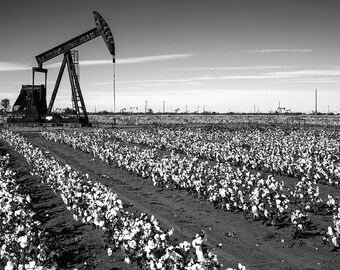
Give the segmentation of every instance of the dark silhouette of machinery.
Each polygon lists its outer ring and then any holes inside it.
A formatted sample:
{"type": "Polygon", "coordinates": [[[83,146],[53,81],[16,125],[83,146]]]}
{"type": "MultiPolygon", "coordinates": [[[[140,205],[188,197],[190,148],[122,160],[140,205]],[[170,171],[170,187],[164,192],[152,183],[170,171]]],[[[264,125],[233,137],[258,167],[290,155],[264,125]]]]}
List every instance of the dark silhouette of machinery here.
{"type": "Polygon", "coordinates": [[[22,88],[18,97],[13,106],[13,111],[20,112],[25,112],[25,118],[30,121],[42,121],[45,116],[47,111],[46,100],[46,89],[44,85],[37,85],[33,87],[32,85],[22,85],[22,88]]]}
{"type": "Polygon", "coordinates": [[[115,64],[115,51],[113,35],[107,23],[98,12],[94,11],[93,13],[96,27],[39,55],[35,57],[39,67],[32,67],[32,85],[23,85],[19,95],[13,106],[13,110],[14,114],[20,115],[27,121],[33,121],[42,122],[46,121],[46,118],[50,119],[53,114],[52,109],[66,65],[68,71],[71,85],[73,109],[75,113],[74,119],[64,119],[64,121],[75,121],[84,125],[89,125],[89,120],[85,104],[80,87],[75,61],[74,51],[72,49],[101,35],[113,59],[113,64],[115,64]],[[47,69],[43,69],[43,63],[62,54],[64,55],[60,70],[56,81],[49,105],[47,107],[46,97],[47,69]],[[45,85],[35,85],[35,72],[45,73],[45,85]]]}

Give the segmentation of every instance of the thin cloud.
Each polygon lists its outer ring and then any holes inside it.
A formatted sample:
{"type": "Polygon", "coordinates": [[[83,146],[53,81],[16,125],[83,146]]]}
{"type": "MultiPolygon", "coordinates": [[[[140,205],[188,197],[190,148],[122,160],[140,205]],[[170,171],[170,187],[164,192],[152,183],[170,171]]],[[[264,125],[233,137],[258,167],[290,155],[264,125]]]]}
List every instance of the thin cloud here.
{"type": "Polygon", "coordinates": [[[275,72],[267,73],[265,74],[271,76],[279,78],[285,77],[283,78],[296,77],[316,76],[339,76],[340,74],[340,69],[330,69],[326,70],[303,70],[287,71],[275,72]]]}
{"type": "MultiPolygon", "coordinates": [[[[147,56],[128,58],[120,58],[116,59],[116,63],[119,64],[131,64],[146,63],[162,61],[180,59],[188,58],[192,56],[194,54],[167,54],[165,55],[161,55],[147,56]]],[[[107,65],[112,64],[112,60],[91,60],[79,61],[79,65],[82,66],[90,66],[107,65]]],[[[59,62],[60,63],[49,64],[51,65],[46,65],[47,68],[53,68],[60,67],[61,63],[59,62]]]]}
{"type": "Polygon", "coordinates": [[[298,66],[243,66],[239,67],[201,67],[183,68],[170,68],[167,70],[182,71],[199,71],[224,70],[252,70],[271,69],[278,69],[291,68],[295,68],[298,66]]]}
{"type": "MultiPolygon", "coordinates": [[[[169,83],[194,83],[199,81],[218,80],[239,79],[257,79],[266,78],[269,76],[261,75],[259,76],[257,75],[253,76],[207,76],[195,77],[179,79],[167,79],[147,80],[140,80],[122,81],[118,81],[115,83],[120,84],[150,84],[169,83]]],[[[110,82],[104,82],[91,84],[96,86],[105,85],[112,85],[112,81],[110,82]]]]}
{"type": "Polygon", "coordinates": [[[0,72],[13,71],[18,71],[32,69],[28,65],[19,63],[9,62],[0,62],[0,72]]]}
{"type": "Polygon", "coordinates": [[[313,52],[313,50],[311,49],[257,49],[253,50],[246,50],[243,52],[256,54],[267,53],[272,53],[289,52],[295,53],[304,52],[313,52]]]}
{"type": "MultiPolygon", "coordinates": [[[[173,79],[140,80],[122,81],[117,81],[117,84],[142,84],[179,83],[197,83],[201,81],[218,80],[273,80],[271,81],[286,79],[294,80],[297,82],[301,82],[303,81],[308,82],[312,81],[319,82],[338,82],[333,78],[328,78],[334,76],[340,76],[340,69],[334,70],[333,68],[328,70],[301,70],[289,71],[271,72],[267,72],[259,74],[251,75],[238,75],[216,76],[202,76],[185,78],[173,79]]],[[[112,80],[111,82],[104,82],[92,84],[98,86],[103,85],[107,85],[112,84],[112,80]]]]}

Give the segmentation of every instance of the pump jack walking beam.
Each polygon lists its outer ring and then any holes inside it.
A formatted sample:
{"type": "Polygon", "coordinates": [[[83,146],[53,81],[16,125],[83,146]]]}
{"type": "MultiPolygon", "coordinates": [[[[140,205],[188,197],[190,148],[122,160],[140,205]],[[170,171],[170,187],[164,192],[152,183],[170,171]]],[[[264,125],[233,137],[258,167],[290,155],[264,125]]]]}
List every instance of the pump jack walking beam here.
{"type": "Polygon", "coordinates": [[[95,20],[96,27],[74,38],[43,53],[36,56],[36,60],[40,68],[42,67],[43,63],[61,54],[65,53],[70,50],[97,37],[101,35],[105,43],[108,48],[110,53],[114,59],[115,54],[115,50],[113,36],[111,31],[108,25],[98,12],[94,11],[93,13],[95,20]]]}

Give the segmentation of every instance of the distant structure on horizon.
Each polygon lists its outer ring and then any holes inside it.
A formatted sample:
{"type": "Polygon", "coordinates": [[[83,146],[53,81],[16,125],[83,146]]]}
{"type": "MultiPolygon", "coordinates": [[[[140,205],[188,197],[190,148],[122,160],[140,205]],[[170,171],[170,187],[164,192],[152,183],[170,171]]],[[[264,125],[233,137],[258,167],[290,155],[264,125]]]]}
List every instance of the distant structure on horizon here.
{"type": "Polygon", "coordinates": [[[315,114],[317,114],[317,89],[315,89],[315,114]]]}

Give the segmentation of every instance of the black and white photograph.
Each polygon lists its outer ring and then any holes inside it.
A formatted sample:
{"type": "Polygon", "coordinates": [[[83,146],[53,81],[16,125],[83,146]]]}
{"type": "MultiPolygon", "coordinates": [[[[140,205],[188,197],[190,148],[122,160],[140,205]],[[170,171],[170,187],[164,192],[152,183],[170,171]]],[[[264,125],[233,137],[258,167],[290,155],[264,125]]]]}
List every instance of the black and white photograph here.
{"type": "Polygon", "coordinates": [[[74,0],[46,1],[0,0],[0,269],[13,270],[332,270],[340,269],[340,6],[337,0],[101,0],[94,1],[74,0]]]}

